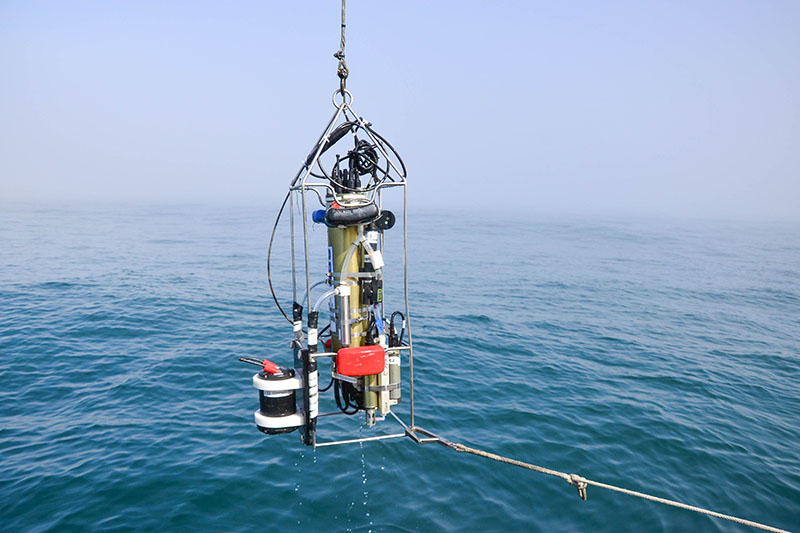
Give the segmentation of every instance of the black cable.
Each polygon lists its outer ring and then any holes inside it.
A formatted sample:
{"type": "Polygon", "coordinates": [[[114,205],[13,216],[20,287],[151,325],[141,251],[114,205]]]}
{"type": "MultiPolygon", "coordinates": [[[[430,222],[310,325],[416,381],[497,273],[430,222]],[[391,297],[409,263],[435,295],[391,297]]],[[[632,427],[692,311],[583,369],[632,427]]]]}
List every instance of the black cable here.
{"type": "Polygon", "coordinates": [[[337,405],[342,412],[347,415],[355,415],[358,411],[357,407],[352,412],[347,409],[351,406],[348,399],[348,394],[344,386],[349,384],[338,381],[340,380],[335,380],[334,389],[334,394],[337,405]],[[341,390],[341,395],[344,399],[340,398],[340,392],[341,390]],[[344,405],[342,405],[342,401],[344,401],[344,405]]]}
{"type": "Polygon", "coordinates": [[[290,197],[292,191],[288,191],[283,201],[273,227],[268,247],[267,264],[267,274],[269,287],[274,301],[282,315],[292,324],[292,321],[283,309],[280,304],[275,293],[271,278],[271,253],[275,234],[281,217],[286,204],[290,197]]]}
{"type": "Polygon", "coordinates": [[[374,145],[365,140],[358,140],[356,136],[355,146],[352,151],[348,152],[348,157],[351,163],[351,170],[356,172],[359,176],[373,173],[378,163],[378,156],[374,145]]]}
{"type": "Polygon", "coordinates": [[[375,135],[378,139],[380,141],[388,146],[390,150],[397,158],[402,170],[402,178],[406,179],[407,175],[407,171],[404,163],[398,152],[395,149],[386,139],[375,131],[367,124],[366,128],[369,132],[375,135]]]}
{"type": "MultiPolygon", "coordinates": [[[[347,155],[339,158],[335,164],[330,177],[327,179],[337,187],[348,192],[368,192],[373,190],[386,179],[386,176],[371,186],[363,187],[350,187],[344,184],[333,177],[334,176],[338,175],[339,165],[342,161],[348,160],[351,156],[347,155]]],[[[382,172],[383,172],[383,169],[378,169],[382,172]]]]}
{"type": "MultiPolygon", "coordinates": [[[[330,177],[325,170],[321,163],[320,159],[317,160],[317,165],[322,173],[322,175],[316,173],[312,171],[309,171],[309,174],[314,177],[318,179],[323,179],[328,180],[332,179],[330,177]]],[[[316,189],[311,189],[315,190],[316,193],[316,189]]]]}
{"type": "MultiPolygon", "coordinates": [[[[361,123],[353,121],[346,121],[335,128],[327,138],[321,141],[322,148],[318,142],[313,152],[306,159],[306,166],[310,165],[315,154],[320,150],[320,156],[345,136],[352,129],[354,134],[362,127],[366,129],[375,136],[382,148],[386,151],[386,147],[395,156],[402,170],[402,179],[406,178],[407,172],[404,162],[393,146],[381,135],[372,129],[368,123],[361,123]]],[[[287,314],[278,301],[271,278],[271,254],[275,236],[280,219],[291,194],[290,190],[284,198],[273,226],[269,242],[267,258],[267,275],[270,291],[273,299],[280,312],[288,322],[292,323],[292,319],[287,314]]],[[[393,181],[389,171],[390,165],[388,157],[385,170],[379,167],[375,160],[375,169],[384,175],[379,179],[373,174],[367,187],[359,189],[348,187],[338,182],[334,177],[336,173],[330,176],[325,176],[334,185],[351,192],[367,192],[373,190],[387,179],[393,181]]],[[[342,160],[349,159],[349,154],[343,158],[337,158],[336,167],[337,171],[342,160]]],[[[325,171],[318,158],[317,163],[324,176],[325,171]]],[[[369,145],[373,150],[375,145],[369,145]]],[[[402,331],[399,339],[402,341],[402,331]]],[[[290,185],[294,186],[295,181],[290,185]]]]}
{"type": "Polygon", "coordinates": [[[345,409],[342,405],[340,395],[340,385],[338,381],[335,381],[334,388],[334,395],[337,406],[340,410],[344,412],[346,410],[345,409]]]}
{"type": "MultiPolygon", "coordinates": [[[[387,179],[393,182],[390,172],[390,164],[387,157],[386,170],[378,166],[378,156],[375,146],[364,140],[356,140],[356,148],[344,156],[338,156],[330,177],[327,177],[332,184],[348,192],[367,192],[373,190],[387,179]],[[362,170],[369,170],[365,173],[373,173],[368,186],[355,188],[344,185],[337,179],[340,162],[353,160],[354,169],[362,164],[358,161],[366,157],[369,162],[362,170]],[[378,180],[374,173],[379,171],[383,176],[378,180]]],[[[363,127],[376,137],[386,152],[386,147],[397,159],[402,169],[402,178],[406,177],[407,172],[404,162],[392,145],[382,136],[367,126],[353,122],[346,122],[341,125],[348,125],[347,129],[355,127],[353,133],[356,134],[358,130],[363,127]]],[[[332,147],[335,143],[326,143],[323,152],[332,147]]],[[[341,140],[342,135],[335,141],[341,140]]],[[[330,139],[335,138],[332,133],[330,139]]]]}
{"type": "Polygon", "coordinates": [[[332,375],[329,383],[326,387],[318,389],[319,392],[325,392],[329,390],[335,381],[333,375],[332,375]]]}
{"type": "Polygon", "coordinates": [[[353,408],[354,410],[351,414],[355,414],[361,409],[363,409],[363,406],[359,398],[358,392],[353,384],[346,382],[342,382],[342,389],[347,405],[353,408]]]}
{"type": "Polygon", "coordinates": [[[399,311],[394,311],[391,316],[389,326],[390,332],[389,336],[390,346],[394,347],[397,346],[401,346],[403,338],[405,326],[401,326],[400,334],[398,335],[394,324],[395,318],[398,314],[402,319],[405,323],[405,317],[403,313],[399,311]]]}
{"type": "Polygon", "coordinates": [[[320,156],[333,146],[355,126],[357,129],[360,125],[358,123],[351,121],[347,121],[336,127],[327,137],[327,139],[323,139],[318,143],[307,157],[305,164],[309,166],[311,163],[318,150],[320,156]],[[320,150],[320,145],[322,146],[320,150]]]}
{"type": "Polygon", "coordinates": [[[374,345],[378,334],[374,316],[370,313],[368,317],[367,324],[365,332],[366,345],[374,345]]]}

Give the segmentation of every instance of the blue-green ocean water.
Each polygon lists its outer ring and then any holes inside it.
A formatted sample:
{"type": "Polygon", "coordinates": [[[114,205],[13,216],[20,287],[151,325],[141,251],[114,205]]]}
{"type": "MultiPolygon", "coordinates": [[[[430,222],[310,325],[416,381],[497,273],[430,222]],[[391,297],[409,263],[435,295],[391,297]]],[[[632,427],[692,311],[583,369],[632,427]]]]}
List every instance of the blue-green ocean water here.
{"type": "MultiPolygon", "coordinates": [[[[227,531],[748,531],[740,526],[590,487],[586,503],[561,480],[407,439],[312,450],[302,447],[296,433],[268,438],[255,430],[252,414],[258,405],[249,367],[235,360],[241,354],[290,363],[290,327],[269,300],[264,270],[266,242],[274,214],[271,210],[200,207],[44,207],[8,203],[0,206],[0,531],[194,530],[227,531]]],[[[525,215],[411,213],[410,270],[418,424],[454,440],[530,462],[794,530],[800,529],[800,225],[780,223],[525,215]]],[[[333,417],[320,424],[321,438],[368,436],[396,429],[388,421],[368,429],[355,418],[333,417]]],[[[276,257],[276,285],[288,302],[287,243],[282,240],[276,257]]],[[[398,281],[396,250],[387,250],[387,301],[392,299],[390,280],[398,281]]],[[[408,416],[407,391],[399,413],[408,416]]]]}

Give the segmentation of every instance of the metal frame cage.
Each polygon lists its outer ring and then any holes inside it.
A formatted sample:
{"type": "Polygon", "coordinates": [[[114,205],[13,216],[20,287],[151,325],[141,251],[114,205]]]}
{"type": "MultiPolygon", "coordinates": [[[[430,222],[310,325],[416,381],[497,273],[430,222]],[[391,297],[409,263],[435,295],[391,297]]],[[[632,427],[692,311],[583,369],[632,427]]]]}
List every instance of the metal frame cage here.
{"type": "MultiPolygon", "coordinates": [[[[291,183],[275,224],[270,242],[267,265],[269,275],[272,246],[279,220],[288,199],[293,310],[291,319],[283,310],[269,280],[275,302],[283,314],[293,325],[295,337],[292,343],[295,358],[294,367],[300,385],[295,389],[303,391],[302,398],[297,400],[297,413],[305,420],[300,429],[303,442],[314,447],[390,439],[410,436],[415,440],[421,440],[414,433],[415,410],[414,399],[414,357],[408,294],[408,219],[406,170],[401,158],[388,141],[372,129],[371,124],[356,114],[352,106],[353,98],[349,91],[341,89],[333,93],[333,103],[336,110],[291,183]],[[312,309],[311,291],[321,285],[334,286],[338,277],[338,284],[352,283],[344,278],[362,278],[370,274],[361,272],[335,272],[330,261],[326,279],[312,283],[312,274],[309,229],[313,223],[310,211],[313,200],[328,208],[335,202],[347,203],[354,195],[357,202],[375,204],[379,213],[383,212],[384,193],[395,188],[402,188],[402,197],[403,329],[406,340],[388,349],[387,353],[408,354],[408,396],[410,419],[408,424],[390,410],[385,412],[403,427],[404,432],[378,435],[370,437],[317,442],[316,420],[339,414],[353,414],[340,411],[317,413],[319,395],[317,361],[324,358],[332,358],[332,381],[356,383],[353,378],[334,372],[333,362],[337,356],[337,350],[317,351],[318,341],[316,327],[317,309],[322,301],[335,295],[335,290],[327,291],[312,309]],[[356,132],[364,133],[376,168],[381,157],[385,167],[372,171],[372,179],[367,186],[356,189],[342,188],[335,175],[341,158],[337,154],[334,169],[329,175],[322,161],[323,155],[350,132],[357,142],[356,132]],[[296,207],[300,210],[302,221],[302,253],[298,253],[296,207]],[[304,317],[309,318],[307,330],[303,329],[303,306],[297,303],[307,304],[304,317]],[[305,279],[297,280],[301,270],[305,279]]],[[[375,305],[381,321],[385,320],[382,287],[380,303],[375,305]]],[[[257,389],[275,389],[272,385],[265,387],[258,374],[253,379],[257,389]]],[[[358,225],[358,237],[351,247],[358,248],[357,240],[364,241],[364,225],[358,225]]],[[[383,250],[384,236],[380,230],[377,250],[383,250]]],[[[266,360],[261,377],[266,379],[267,365],[266,360]]],[[[264,431],[259,422],[259,411],[256,411],[256,424],[264,431]]],[[[265,393],[268,397],[281,395],[273,391],[265,393]]],[[[261,420],[264,420],[264,403],[262,398],[261,420]]],[[[349,309],[344,323],[349,324],[349,309]]],[[[369,426],[370,412],[365,409],[369,426]]],[[[243,359],[247,362],[261,364],[256,361],[243,359]]],[[[348,259],[354,253],[350,249],[348,259]]]]}

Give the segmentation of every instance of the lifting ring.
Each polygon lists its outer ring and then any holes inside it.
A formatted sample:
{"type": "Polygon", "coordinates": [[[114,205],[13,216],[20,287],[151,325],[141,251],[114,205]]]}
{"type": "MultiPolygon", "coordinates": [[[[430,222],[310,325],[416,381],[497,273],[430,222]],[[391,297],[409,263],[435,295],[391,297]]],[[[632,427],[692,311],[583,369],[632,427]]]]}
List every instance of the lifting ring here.
{"type": "Polygon", "coordinates": [[[332,98],[333,104],[337,108],[349,107],[353,101],[353,97],[351,93],[346,89],[339,89],[333,92],[332,98]],[[337,102],[337,95],[341,95],[341,102],[337,102]]]}

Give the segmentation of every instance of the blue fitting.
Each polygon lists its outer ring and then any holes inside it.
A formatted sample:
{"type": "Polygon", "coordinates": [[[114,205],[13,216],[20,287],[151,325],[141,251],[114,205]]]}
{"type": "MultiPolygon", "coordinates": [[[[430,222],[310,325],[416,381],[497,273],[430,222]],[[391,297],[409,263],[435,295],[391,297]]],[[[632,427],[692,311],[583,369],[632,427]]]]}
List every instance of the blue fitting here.
{"type": "Polygon", "coordinates": [[[325,218],[326,210],[324,209],[318,209],[320,210],[315,210],[312,214],[312,219],[314,223],[320,223],[324,224],[325,222],[325,218]]]}
{"type": "Polygon", "coordinates": [[[384,326],[382,318],[380,314],[380,309],[379,305],[375,305],[372,310],[376,325],[377,330],[380,335],[384,334],[384,326]]]}

